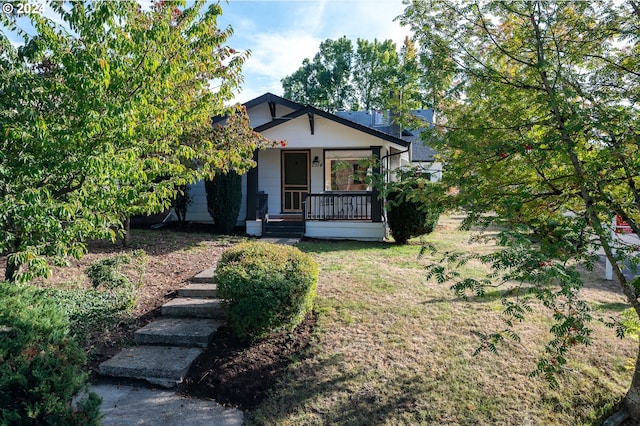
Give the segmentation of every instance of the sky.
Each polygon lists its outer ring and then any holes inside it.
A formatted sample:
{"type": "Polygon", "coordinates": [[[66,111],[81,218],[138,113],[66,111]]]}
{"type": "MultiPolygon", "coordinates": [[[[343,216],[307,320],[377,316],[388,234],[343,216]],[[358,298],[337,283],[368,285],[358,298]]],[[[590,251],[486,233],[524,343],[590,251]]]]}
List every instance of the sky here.
{"type": "Polygon", "coordinates": [[[234,30],[234,34],[227,44],[237,50],[251,50],[251,56],[243,66],[244,84],[241,93],[235,97],[237,102],[246,102],[267,92],[282,95],[281,79],[291,74],[300,67],[304,58],[312,58],[318,50],[320,43],[328,38],[335,39],[345,36],[355,43],[358,38],[372,40],[376,38],[380,40],[392,39],[400,49],[406,36],[411,34],[409,30],[393,20],[404,11],[404,6],[401,0],[230,0],[228,4],[222,3],[223,14],[219,20],[221,26],[231,25],[234,30]]]}
{"type": "MultiPolygon", "coordinates": [[[[232,26],[234,34],[228,41],[229,46],[239,51],[250,50],[252,54],[243,66],[244,84],[235,98],[236,102],[244,103],[267,92],[282,95],[281,79],[297,70],[305,58],[312,58],[318,50],[320,43],[328,38],[335,39],[345,36],[355,44],[358,38],[370,40],[393,40],[399,49],[410,30],[393,21],[405,8],[401,0],[230,0],[221,2],[223,13],[217,23],[222,27],[232,26]]],[[[20,19],[21,27],[29,32],[28,20],[20,19]]],[[[16,44],[21,44],[21,39],[10,33],[9,38],[16,44]]],[[[150,7],[150,0],[142,0],[143,7],[150,7]]],[[[28,0],[34,6],[43,0],[28,0]]],[[[47,13],[46,5],[40,9],[47,13]]]]}

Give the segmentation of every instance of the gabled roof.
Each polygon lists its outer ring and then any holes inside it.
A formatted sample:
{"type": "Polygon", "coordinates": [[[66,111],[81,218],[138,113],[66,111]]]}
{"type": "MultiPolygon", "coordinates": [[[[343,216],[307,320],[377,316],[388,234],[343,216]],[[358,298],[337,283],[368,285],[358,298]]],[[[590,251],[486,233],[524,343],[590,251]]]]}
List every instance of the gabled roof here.
{"type": "Polygon", "coordinates": [[[396,137],[384,132],[379,131],[373,128],[365,126],[311,106],[306,106],[282,117],[276,118],[269,122],[255,128],[254,130],[258,132],[273,128],[290,120],[299,117],[304,114],[316,115],[327,119],[348,127],[390,142],[405,147],[409,147],[411,142],[396,137]]]}
{"type": "Polygon", "coordinates": [[[305,107],[303,105],[268,92],[243,104],[247,110],[251,108],[258,105],[271,102],[277,104],[296,110],[305,107]]]}
{"type": "MultiPolygon", "coordinates": [[[[267,103],[268,104],[281,105],[290,109],[296,110],[304,107],[304,105],[294,102],[268,92],[243,104],[242,105],[248,110],[256,106],[267,103]]],[[[217,116],[212,119],[212,124],[216,124],[225,120],[228,116],[217,116]]]]}

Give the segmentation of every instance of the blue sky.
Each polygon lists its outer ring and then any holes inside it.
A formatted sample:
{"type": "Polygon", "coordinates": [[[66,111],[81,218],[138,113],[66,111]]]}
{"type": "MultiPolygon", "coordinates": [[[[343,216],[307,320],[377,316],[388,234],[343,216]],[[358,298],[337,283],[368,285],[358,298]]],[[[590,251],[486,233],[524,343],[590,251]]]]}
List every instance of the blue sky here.
{"type": "MultiPolygon", "coordinates": [[[[244,83],[241,92],[235,97],[237,102],[246,102],[269,91],[280,96],[283,92],[280,80],[295,71],[301,64],[304,58],[312,58],[317,51],[320,43],[328,38],[335,39],[345,36],[355,43],[358,38],[371,40],[375,38],[379,40],[392,39],[399,48],[410,31],[393,20],[405,9],[402,0],[230,0],[221,2],[223,13],[219,20],[220,27],[232,26],[234,33],[228,44],[236,50],[251,50],[251,56],[243,67],[244,83]]],[[[19,19],[19,25],[29,32],[30,26],[25,19],[19,19]]],[[[9,36],[17,45],[21,41],[14,33],[9,36]]],[[[150,0],[140,0],[144,7],[149,7],[150,0]]],[[[30,0],[34,4],[43,0],[30,0]]]]}
{"type": "Polygon", "coordinates": [[[328,38],[335,39],[345,36],[355,42],[357,38],[382,40],[391,39],[400,47],[406,35],[410,34],[409,30],[394,22],[394,18],[402,13],[405,7],[400,0],[299,0],[295,1],[259,0],[230,0],[229,4],[222,3],[223,14],[218,23],[224,26],[231,24],[235,33],[228,43],[231,47],[241,50],[250,49],[252,53],[250,59],[243,65],[245,80],[242,91],[235,99],[240,102],[245,102],[267,92],[282,95],[281,79],[295,71],[301,65],[303,58],[312,58],[317,51],[320,43],[328,38]]]}

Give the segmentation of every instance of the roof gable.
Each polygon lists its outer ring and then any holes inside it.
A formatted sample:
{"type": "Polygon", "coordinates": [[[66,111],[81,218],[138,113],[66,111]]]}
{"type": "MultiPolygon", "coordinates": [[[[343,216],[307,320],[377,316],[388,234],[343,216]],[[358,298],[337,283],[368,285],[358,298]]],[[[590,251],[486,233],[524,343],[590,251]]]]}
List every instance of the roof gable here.
{"type": "Polygon", "coordinates": [[[411,142],[395,137],[391,135],[346,119],[311,106],[306,106],[282,117],[278,117],[271,121],[255,128],[258,133],[282,124],[290,120],[301,116],[304,114],[309,114],[311,121],[315,115],[319,116],[340,124],[359,131],[406,148],[410,146],[411,142]]]}

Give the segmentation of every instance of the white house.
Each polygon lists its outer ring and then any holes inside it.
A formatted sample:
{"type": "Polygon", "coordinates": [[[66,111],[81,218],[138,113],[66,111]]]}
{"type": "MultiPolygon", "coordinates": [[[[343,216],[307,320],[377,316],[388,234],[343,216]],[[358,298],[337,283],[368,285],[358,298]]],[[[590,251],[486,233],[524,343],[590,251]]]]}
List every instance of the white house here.
{"type": "MultiPolygon", "coordinates": [[[[243,200],[237,223],[251,236],[296,234],[300,236],[331,239],[382,240],[386,234],[386,223],[382,201],[377,190],[366,183],[365,174],[382,174],[386,176],[396,168],[412,165],[412,141],[360,123],[344,113],[333,114],[268,93],[244,104],[252,127],[270,140],[285,140],[288,144],[255,152],[254,157],[258,165],[244,175],[242,180],[243,200]],[[381,160],[371,167],[371,158],[381,160]]],[[[186,220],[194,222],[212,222],[207,210],[203,183],[199,182],[190,189],[192,204],[188,207],[186,220]]]]}

